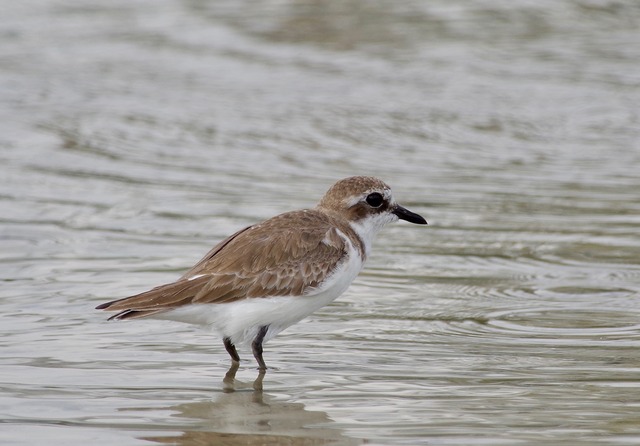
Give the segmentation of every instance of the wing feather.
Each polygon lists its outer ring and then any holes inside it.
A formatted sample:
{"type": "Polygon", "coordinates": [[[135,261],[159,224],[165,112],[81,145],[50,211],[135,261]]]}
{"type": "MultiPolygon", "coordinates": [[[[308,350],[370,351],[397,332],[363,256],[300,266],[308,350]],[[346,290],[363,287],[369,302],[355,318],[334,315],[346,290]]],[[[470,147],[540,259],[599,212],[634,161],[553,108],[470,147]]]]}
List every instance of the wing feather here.
{"type": "Polygon", "coordinates": [[[264,222],[241,230],[219,243],[202,259],[176,282],[160,286],[140,294],[99,305],[98,309],[121,311],[113,317],[119,319],[142,317],[191,303],[224,303],[249,298],[308,294],[320,285],[325,278],[333,272],[347,254],[347,243],[335,228],[335,222],[325,215],[316,211],[297,211],[280,215],[264,222]]]}

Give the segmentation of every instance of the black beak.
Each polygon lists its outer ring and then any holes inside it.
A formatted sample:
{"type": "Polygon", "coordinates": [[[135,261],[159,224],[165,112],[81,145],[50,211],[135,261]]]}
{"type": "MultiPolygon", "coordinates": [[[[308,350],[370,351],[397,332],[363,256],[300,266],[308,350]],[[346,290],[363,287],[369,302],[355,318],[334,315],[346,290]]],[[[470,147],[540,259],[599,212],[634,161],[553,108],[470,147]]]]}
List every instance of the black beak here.
{"type": "Polygon", "coordinates": [[[413,212],[412,212],[401,206],[397,205],[392,212],[394,214],[400,219],[416,224],[421,224],[426,225],[427,221],[421,216],[413,212]]]}

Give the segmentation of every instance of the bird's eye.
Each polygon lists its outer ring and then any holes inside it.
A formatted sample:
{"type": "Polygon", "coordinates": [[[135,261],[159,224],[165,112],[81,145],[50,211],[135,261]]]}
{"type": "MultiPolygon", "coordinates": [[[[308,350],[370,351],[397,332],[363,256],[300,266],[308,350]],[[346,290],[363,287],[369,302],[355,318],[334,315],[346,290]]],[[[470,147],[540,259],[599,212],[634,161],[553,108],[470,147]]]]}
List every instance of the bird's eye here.
{"type": "Polygon", "coordinates": [[[384,200],[382,194],[375,192],[370,194],[366,197],[366,201],[371,207],[376,208],[380,207],[383,204],[384,200]]]}

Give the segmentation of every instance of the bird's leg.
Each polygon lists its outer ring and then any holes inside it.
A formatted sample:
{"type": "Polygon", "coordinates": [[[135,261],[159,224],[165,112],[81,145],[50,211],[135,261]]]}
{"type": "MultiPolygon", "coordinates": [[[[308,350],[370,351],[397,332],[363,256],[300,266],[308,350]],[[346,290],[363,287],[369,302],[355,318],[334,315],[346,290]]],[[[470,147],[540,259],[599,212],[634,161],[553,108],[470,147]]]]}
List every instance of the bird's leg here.
{"type": "Polygon", "coordinates": [[[259,370],[264,371],[268,368],[267,367],[264,361],[262,356],[263,350],[262,343],[266,334],[268,330],[269,326],[261,326],[256,337],[252,343],[252,348],[253,354],[259,366],[259,370]]]}
{"type": "Polygon", "coordinates": [[[233,362],[238,363],[240,362],[240,358],[238,354],[234,345],[229,337],[225,337],[223,340],[226,351],[228,352],[231,357],[233,362]]]}

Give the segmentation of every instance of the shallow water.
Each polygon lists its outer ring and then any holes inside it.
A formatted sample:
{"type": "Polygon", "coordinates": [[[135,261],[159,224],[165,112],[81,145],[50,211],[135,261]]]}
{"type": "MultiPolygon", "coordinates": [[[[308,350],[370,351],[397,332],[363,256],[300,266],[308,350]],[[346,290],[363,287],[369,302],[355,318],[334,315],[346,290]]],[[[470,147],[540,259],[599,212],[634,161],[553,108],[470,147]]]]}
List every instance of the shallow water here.
{"type": "Polygon", "coordinates": [[[198,1],[78,2],[28,0],[4,4],[0,35],[0,278],[0,443],[5,444],[287,444],[291,445],[422,444],[640,444],[640,40],[640,8],[634,1],[342,1],[198,1]],[[235,377],[225,375],[230,361],[219,340],[191,326],[155,321],[108,323],[94,305],[175,279],[218,241],[240,227],[287,210],[312,206],[334,180],[354,174],[377,174],[393,186],[399,202],[428,218],[428,228],[398,223],[381,233],[366,269],[344,296],[268,343],[264,358],[273,369],[260,378],[248,352],[235,377]]]}

